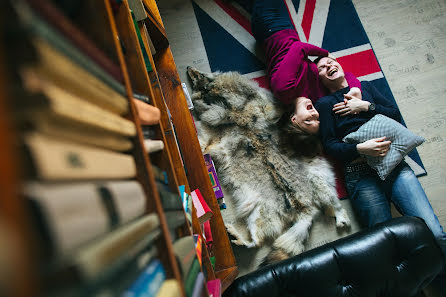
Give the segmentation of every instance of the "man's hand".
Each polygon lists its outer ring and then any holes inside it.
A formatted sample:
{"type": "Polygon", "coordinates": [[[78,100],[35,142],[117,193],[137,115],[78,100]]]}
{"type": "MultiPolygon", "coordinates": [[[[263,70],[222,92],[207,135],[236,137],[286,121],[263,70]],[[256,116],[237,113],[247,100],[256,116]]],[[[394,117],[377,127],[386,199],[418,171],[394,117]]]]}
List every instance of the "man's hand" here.
{"type": "Polygon", "coordinates": [[[359,112],[363,111],[367,111],[370,104],[370,102],[361,100],[362,99],[346,94],[343,96],[345,97],[343,102],[338,103],[334,105],[332,110],[337,114],[341,116],[352,115],[358,114],[359,112]]]}
{"type": "Polygon", "coordinates": [[[377,157],[384,157],[387,153],[390,148],[391,141],[385,141],[386,137],[381,137],[379,138],[371,139],[362,143],[357,144],[357,150],[360,154],[365,155],[377,157]]]}

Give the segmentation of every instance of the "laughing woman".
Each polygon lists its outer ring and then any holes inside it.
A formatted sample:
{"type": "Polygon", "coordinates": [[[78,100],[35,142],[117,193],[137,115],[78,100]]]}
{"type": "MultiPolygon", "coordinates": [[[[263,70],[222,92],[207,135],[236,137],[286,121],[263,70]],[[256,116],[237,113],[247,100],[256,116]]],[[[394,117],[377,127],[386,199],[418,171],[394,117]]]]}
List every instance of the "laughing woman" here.
{"type": "MultiPolygon", "coordinates": [[[[299,130],[303,133],[315,134],[318,130],[319,124],[318,115],[311,104],[305,98],[315,102],[321,97],[328,94],[327,90],[320,82],[316,65],[307,56],[329,56],[329,51],[310,44],[301,42],[289,16],[286,6],[282,0],[256,0],[253,6],[251,21],[252,31],[257,41],[262,42],[265,50],[268,63],[267,68],[271,89],[276,97],[285,104],[294,106],[290,108],[291,116],[287,115],[292,122],[296,131],[299,130]]],[[[360,98],[360,82],[351,74],[347,72],[346,77],[351,89],[350,94],[360,98]]]]}

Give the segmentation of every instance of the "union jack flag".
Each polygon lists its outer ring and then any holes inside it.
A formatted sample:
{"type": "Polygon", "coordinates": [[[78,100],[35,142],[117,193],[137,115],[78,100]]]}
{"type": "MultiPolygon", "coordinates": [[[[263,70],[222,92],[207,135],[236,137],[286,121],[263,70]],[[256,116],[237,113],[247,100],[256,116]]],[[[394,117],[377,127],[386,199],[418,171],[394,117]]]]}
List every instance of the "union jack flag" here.
{"type": "MultiPolygon", "coordinates": [[[[380,90],[382,94],[391,100],[395,100],[368,38],[351,0],[276,0],[285,2],[290,18],[302,42],[307,42],[328,50],[336,57],[346,71],[353,73],[360,80],[367,80],[380,90]]],[[[268,82],[265,71],[266,67],[265,57],[260,45],[256,41],[251,32],[249,6],[246,0],[231,1],[225,0],[193,0],[193,6],[208,58],[211,71],[237,71],[244,75],[259,82],[262,87],[268,87],[268,82]]],[[[426,174],[420,158],[416,150],[409,154],[411,159],[407,160],[417,175],[426,174]]]]}

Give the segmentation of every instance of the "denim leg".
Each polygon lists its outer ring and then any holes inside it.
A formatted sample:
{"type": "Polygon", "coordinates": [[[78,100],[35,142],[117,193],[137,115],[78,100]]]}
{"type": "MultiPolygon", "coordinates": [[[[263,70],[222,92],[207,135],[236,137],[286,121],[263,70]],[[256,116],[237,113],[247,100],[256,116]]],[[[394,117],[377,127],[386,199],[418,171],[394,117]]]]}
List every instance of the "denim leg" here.
{"type": "Polygon", "coordinates": [[[252,31],[254,36],[258,41],[262,41],[270,36],[274,33],[286,29],[295,29],[291,22],[289,15],[283,0],[256,0],[253,6],[253,10],[251,16],[251,23],[252,31]]]}
{"type": "Polygon", "coordinates": [[[436,238],[446,258],[446,236],[440,223],[432,208],[432,207],[421,185],[411,168],[406,163],[396,168],[390,177],[393,183],[392,190],[392,195],[391,199],[397,208],[403,215],[419,217],[423,219],[430,229],[436,238]]]}
{"type": "Polygon", "coordinates": [[[386,196],[385,191],[377,175],[369,172],[356,172],[345,174],[346,187],[353,207],[358,215],[360,220],[363,225],[369,227],[381,222],[387,221],[392,218],[391,214],[390,203],[386,196]]]}

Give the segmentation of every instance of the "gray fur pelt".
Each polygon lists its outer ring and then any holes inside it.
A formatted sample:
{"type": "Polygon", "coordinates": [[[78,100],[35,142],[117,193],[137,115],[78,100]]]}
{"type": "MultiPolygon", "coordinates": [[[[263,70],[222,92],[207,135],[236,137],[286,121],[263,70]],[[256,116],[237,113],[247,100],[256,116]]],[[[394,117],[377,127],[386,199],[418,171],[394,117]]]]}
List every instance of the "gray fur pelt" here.
{"type": "Polygon", "coordinates": [[[243,77],[237,72],[217,73],[203,73],[189,66],[188,73],[193,85],[192,97],[200,145],[204,153],[209,153],[214,160],[220,181],[225,188],[230,191],[235,201],[235,210],[237,218],[245,221],[250,237],[245,239],[232,224],[226,224],[227,231],[235,237],[233,243],[250,247],[260,247],[267,241],[273,241],[272,249],[266,259],[267,264],[301,253],[304,249],[304,242],[308,237],[314,216],[321,210],[330,216],[335,216],[337,227],[349,226],[350,222],[346,212],[338,201],[333,170],[327,160],[320,156],[294,158],[292,154],[283,153],[279,147],[279,130],[277,122],[283,112],[283,108],[267,90],[261,88],[253,81],[243,77]]]}

